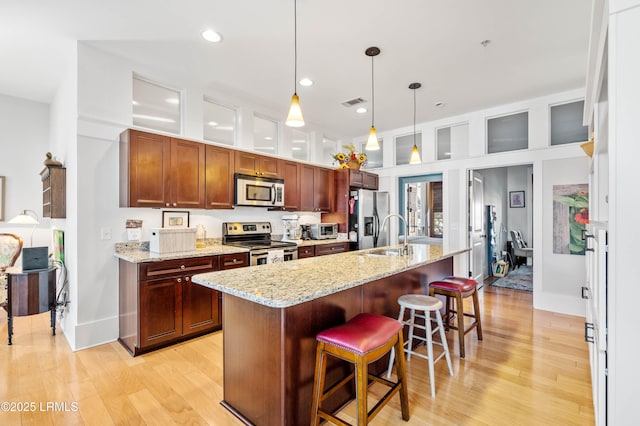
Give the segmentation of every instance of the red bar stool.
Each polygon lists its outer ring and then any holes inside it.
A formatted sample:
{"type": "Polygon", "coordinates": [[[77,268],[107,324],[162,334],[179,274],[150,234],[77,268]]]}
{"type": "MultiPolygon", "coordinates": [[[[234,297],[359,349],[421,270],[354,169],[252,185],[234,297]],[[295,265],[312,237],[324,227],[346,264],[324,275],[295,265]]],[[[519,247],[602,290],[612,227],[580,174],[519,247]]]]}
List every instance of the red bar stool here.
{"type": "Polygon", "coordinates": [[[464,336],[475,328],[477,333],[478,340],[483,341],[482,332],[479,303],[477,289],[477,283],[474,279],[449,276],[429,284],[429,291],[431,296],[438,295],[446,296],[445,311],[445,327],[447,330],[450,328],[458,331],[460,357],[464,359],[465,355],[464,336]],[[474,314],[465,313],[463,307],[463,298],[472,297],[474,314]],[[457,326],[450,323],[450,313],[453,312],[457,314],[457,326]],[[464,319],[465,316],[475,318],[469,326],[465,328],[464,319]],[[455,311],[451,306],[450,299],[455,299],[455,311]]]}
{"type": "Polygon", "coordinates": [[[317,350],[311,418],[311,425],[318,425],[321,418],[339,425],[347,425],[344,421],[321,408],[322,402],[337,390],[354,378],[356,383],[357,425],[367,425],[396,393],[400,391],[402,418],[406,421],[410,419],[404,357],[396,356],[397,382],[393,382],[377,376],[367,373],[368,364],[381,358],[393,348],[398,353],[403,353],[402,323],[394,319],[383,316],[365,313],[361,313],[346,323],[320,332],[317,336],[317,350]],[[326,358],[328,354],[354,364],[354,371],[342,380],[325,391],[326,358]],[[386,385],[391,388],[369,412],[367,405],[367,391],[369,379],[386,385]]]}

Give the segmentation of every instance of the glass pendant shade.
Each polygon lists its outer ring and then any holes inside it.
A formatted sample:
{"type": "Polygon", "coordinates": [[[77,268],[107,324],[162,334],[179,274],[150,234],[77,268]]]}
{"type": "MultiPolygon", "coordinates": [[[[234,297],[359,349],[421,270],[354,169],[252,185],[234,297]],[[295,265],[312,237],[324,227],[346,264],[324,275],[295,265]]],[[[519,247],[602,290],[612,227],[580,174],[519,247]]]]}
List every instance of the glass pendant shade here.
{"type": "Polygon", "coordinates": [[[301,127],[305,125],[299,101],[299,96],[295,93],[292,97],[290,106],[287,118],[285,124],[290,127],[301,127]]]}
{"type": "Polygon", "coordinates": [[[365,146],[365,150],[378,150],[381,148],[380,147],[376,133],[375,127],[373,125],[370,130],[366,145],[365,146]]]}
{"type": "Polygon", "coordinates": [[[421,159],[419,151],[417,145],[414,144],[412,150],[409,163],[412,164],[419,164],[421,163],[421,159]]]}

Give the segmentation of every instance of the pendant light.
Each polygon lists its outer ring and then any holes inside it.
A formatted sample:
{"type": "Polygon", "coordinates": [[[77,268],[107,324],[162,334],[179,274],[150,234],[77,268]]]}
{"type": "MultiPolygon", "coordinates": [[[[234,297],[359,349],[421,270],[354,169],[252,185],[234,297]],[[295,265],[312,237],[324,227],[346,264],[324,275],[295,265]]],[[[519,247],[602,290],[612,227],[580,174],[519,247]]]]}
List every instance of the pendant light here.
{"type": "Polygon", "coordinates": [[[413,140],[414,142],[410,159],[409,164],[420,164],[421,162],[420,152],[419,151],[416,142],[416,90],[421,87],[421,83],[415,83],[409,84],[409,89],[413,90],[413,140]]]}
{"type": "Polygon", "coordinates": [[[370,47],[365,50],[365,54],[371,58],[371,72],[372,76],[371,81],[372,88],[371,92],[372,96],[371,100],[372,118],[372,122],[371,127],[367,141],[365,146],[365,150],[379,150],[380,148],[374,125],[374,70],[373,61],[374,57],[380,53],[380,49],[377,47],[370,47]]]}
{"type": "Polygon", "coordinates": [[[288,115],[285,124],[290,127],[300,127],[304,126],[304,122],[298,96],[296,91],[297,85],[297,0],[294,0],[294,93],[292,97],[288,115]]]}

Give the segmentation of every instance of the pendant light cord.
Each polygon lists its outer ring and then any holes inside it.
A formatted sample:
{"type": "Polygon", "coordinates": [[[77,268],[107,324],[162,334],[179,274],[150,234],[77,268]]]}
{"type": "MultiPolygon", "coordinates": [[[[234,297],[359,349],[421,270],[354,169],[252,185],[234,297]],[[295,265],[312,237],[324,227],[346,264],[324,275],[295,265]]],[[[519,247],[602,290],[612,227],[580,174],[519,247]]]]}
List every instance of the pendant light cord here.
{"type": "Polygon", "coordinates": [[[374,65],[373,60],[374,62],[374,57],[372,54],[371,58],[372,64],[372,73],[371,71],[372,76],[371,80],[372,90],[372,122],[371,127],[374,127],[374,123],[375,105],[374,84],[374,65]]]}
{"type": "Polygon", "coordinates": [[[297,88],[297,0],[294,0],[294,94],[296,94],[297,88]]]}
{"type": "Polygon", "coordinates": [[[413,104],[414,109],[413,114],[413,136],[414,146],[416,146],[416,89],[413,89],[414,105],[413,104]]]}

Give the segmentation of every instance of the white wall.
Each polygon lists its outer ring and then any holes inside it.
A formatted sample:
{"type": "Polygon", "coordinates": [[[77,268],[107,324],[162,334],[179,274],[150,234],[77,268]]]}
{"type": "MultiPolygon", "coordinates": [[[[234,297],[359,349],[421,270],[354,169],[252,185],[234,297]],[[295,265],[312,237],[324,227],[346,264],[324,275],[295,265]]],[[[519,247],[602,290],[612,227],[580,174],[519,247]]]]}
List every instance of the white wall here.
{"type": "MultiPolygon", "coordinates": [[[[549,105],[584,97],[584,90],[574,90],[496,107],[432,122],[422,123],[417,127],[423,134],[422,153],[434,153],[431,157],[423,155],[424,164],[416,165],[393,166],[393,139],[396,134],[403,134],[407,128],[378,133],[387,143],[383,144],[384,168],[375,170],[381,177],[380,182],[381,190],[392,191],[391,212],[398,212],[397,197],[392,196],[396,190],[399,177],[443,172],[443,187],[445,222],[444,245],[448,250],[469,247],[467,231],[468,222],[467,179],[469,170],[474,170],[530,164],[526,179],[527,204],[533,209],[526,209],[533,230],[528,241],[534,249],[534,308],[548,310],[570,314],[584,316],[584,307],[579,294],[566,287],[584,275],[584,259],[581,265],[568,267],[560,271],[553,269],[553,273],[546,273],[542,245],[549,236],[543,232],[543,213],[551,211],[553,205],[543,198],[543,163],[556,159],[561,161],[546,164],[545,173],[569,174],[581,178],[582,183],[588,181],[588,172],[584,154],[577,143],[550,147],[548,125],[549,105]],[[529,110],[529,149],[525,150],[485,155],[486,118],[529,110]],[[434,134],[437,128],[465,122],[469,123],[469,158],[433,161],[435,153],[435,137],[424,137],[434,134]],[[577,161],[562,161],[576,158],[577,161]]],[[[457,256],[455,266],[456,273],[466,276],[470,270],[468,256],[457,256]]],[[[353,141],[364,140],[364,136],[353,141]]]]}
{"type": "MultiPolygon", "coordinates": [[[[506,202],[508,215],[508,219],[505,225],[508,231],[513,230],[517,230],[521,231],[524,239],[530,247],[532,244],[532,229],[529,212],[532,208],[532,195],[530,189],[530,182],[529,167],[526,166],[508,167],[507,172],[508,184],[507,193],[513,191],[525,191],[525,208],[510,208],[509,198],[506,202]]],[[[509,241],[511,237],[509,233],[509,241]]]]}
{"type": "MultiPolygon", "coordinates": [[[[0,144],[1,148],[0,163],[0,176],[5,176],[5,209],[4,222],[0,222],[0,232],[7,232],[17,234],[23,238],[24,246],[29,246],[33,228],[33,246],[51,246],[51,234],[49,230],[50,219],[42,217],[42,182],[39,174],[44,167],[45,154],[49,151],[49,105],[8,96],[0,95],[0,144]],[[35,229],[29,225],[13,225],[6,223],[25,209],[33,210],[39,218],[40,223],[35,229]]],[[[57,152],[53,151],[53,155],[59,156],[57,152]]]]}

